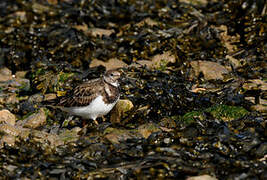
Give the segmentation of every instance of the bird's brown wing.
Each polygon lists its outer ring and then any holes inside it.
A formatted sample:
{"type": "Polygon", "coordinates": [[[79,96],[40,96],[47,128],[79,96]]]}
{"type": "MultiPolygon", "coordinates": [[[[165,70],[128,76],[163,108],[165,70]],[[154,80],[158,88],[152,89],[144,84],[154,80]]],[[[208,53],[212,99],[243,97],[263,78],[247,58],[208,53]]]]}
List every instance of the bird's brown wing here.
{"type": "Polygon", "coordinates": [[[99,80],[93,80],[82,84],[73,89],[73,91],[69,92],[67,96],[63,96],[58,98],[58,100],[56,104],[53,105],[57,106],[62,106],[66,107],[79,106],[85,106],[89,105],[92,100],[96,98],[97,95],[103,91],[103,82],[98,79],[99,80]]]}

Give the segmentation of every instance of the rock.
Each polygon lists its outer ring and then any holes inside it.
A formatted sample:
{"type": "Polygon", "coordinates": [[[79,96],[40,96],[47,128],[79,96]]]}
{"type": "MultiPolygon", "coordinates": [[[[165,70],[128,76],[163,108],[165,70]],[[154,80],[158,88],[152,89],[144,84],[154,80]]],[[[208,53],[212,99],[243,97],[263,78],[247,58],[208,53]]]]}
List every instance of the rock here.
{"type": "Polygon", "coordinates": [[[106,62],[96,59],[93,59],[90,64],[90,68],[102,65],[102,66],[106,67],[106,70],[121,68],[126,67],[127,65],[127,64],[120,60],[116,58],[112,58],[110,59],[106,62]]]}
{"type": "Polygon", "coordinates": [[[256,105],[254,105],[249,108],[253,111],[257,111],[261,113],[267,113],[267,106],[266,105],[258,104],[256,105]]]}
{"type": "Polygon", "coordinates": [[[18,72],[18,77],[15,76],[17,75],[12,75],[12,73],[9,69],[5,68],[1,68],[0,71],[0,87],[5,87],[3,88],[8,89],[9,92],[14,92],[19,90],[23,90],[28,91],[30,88],[30,80],[23,78],[21,78],[21,76],[25,76],[26,72],[18,72]]]}
{"type": "Polygon", "coordinates": [[[3,109],[5,110],[1,110],[0,113],[0,124],[3,123],[7,123],[14,126],[15,124],[16,119],[15,115],[13,115],[9,110],[3,109]]]}
{"type": "Polygon", "coordinates": [[[159,124],[161,127],[170,128],[175,128],[176,127],[176,123],[175,123],[174,119],[166,117],[161,119],[159,124]]]}
{"type": "Polygon", "coordinates": [[[189,177],[185,180],[217,180],[217,178],[215,177],[213,177],[209,175],[201,175],[199,176],[195,176],[189,177]]]}
{"type": "Polygon", "coordinates": [[[5,98],[4,99],[4,103],[7,104],[18,104],[19,102],[19,100],[16,93],[7,93],[5,98]]]}
{"type": "Polygon", "coordinates": [[[3,67],[5,68],[0,68],[0,82],[8,81],[12,79],[12,74],[11,70],[7,69],[9,68],[3,67]]]}
{"type": "Polygon", "coordinates": [[[220,32],[220,37],[221,41],[227,49],[228,50],[228,54],[232,54],[236,52],[238,48],[235,44],[239,42],[240,42],[240,35],[230,36],[228,32],[227,26],[223,25],[219,26],[210,26],[212,27],[220,32]]]}
{"type": "Polygon", "coordinates": [[[267,82],[259,79],[252,79],[250,80],[249,80],[243,84],[244,91],[245,90],[258,90],[267,91],[267,82]]]}
{"type": "Polygon", "coordinates": [[[15,77],[18,78],[25,78],[25,77],[28,72],[26,71],[18,71],[15,73],[15,77]]]}
{"type": "Polygon", "coordinates": [[[194,61],[190,62],[192,69],[192,70],[190,74],[190,79],[198,78],[197,77],[201,74],[199,73],[203,73],[205,81],[206,80],[222,80],[224,79],[224,75],[229,73],[229,71],[223,66],[217,63],[209,61],[194,61]]]}
{"type": "Polygon", "coordinates": [[[55,134],[51,134],[46,132],[35,130],[33,130],[31,134],[31,136],[36,143],[39,143],[46,147],[54,148],[61,145],[64,145],[64,141],[57,135],[55,134]]]}
{"type": "Polygon", "coordinates": [[[47,0],[48,3],[54,5],[58,4],[58,0],[47,0]]]}
{"type": "Polygon", "coordinates": [[[226,59],[228,59],[231,65],[236,69],[241,67],[241,64],[239,60],[229,55],[226,55],[226,59]]]}
{"type": "Polygon", "coordinates": [[[117,144],[118,144],[123,141],[126,141],[128,139],[141,138],[141,135],[135,130],[128,130],[118,129],[109,127],[104,131],[105,137],[106,139],[112,143],[117,144]]]}
{"type": "Polygon", "coordinates": [[[202,6],[206,6],[207,5],[209,1],[207,0],[192,0],[194,1],[190,0],[181,0],[178,2],[183,3],[193,4],[191,5],[197,6],[201,5],[202,6]]]}
{"type": "Polygon", "coordinates": [[[8,84],[12,87],[13,87],[17,88],[21,90],[28,91],[30,90],[30,81],[29,79],[21,78],[15,78],[8,84]]]}
{"type": "Polygon", "coordinates": [[[10,124],[0,124],[0,133],[7,134],[5,135],[19,136],[22,131],[22,129],[14,126],[10,124]]]}
{"type": "Polygon", "coordinates": [[[104,36],[109,36],[116,31],[112,30],[114,29],[110,29],[94,28],[88,28],[87,24],[83,23],[82,25],[76,25],[72,27],[76,29],[85,32],[83,33],[89,36],[98,37],[102,38],[100,37],[104,36]]]}
{"type": "Polygon", "coordinates": [[[150,18],[146,18],[144,19],[135,25],[138,27],[143,27],[144,25],[153,26],[157,26],[158,24],[159,23],[150,18]]]}
{"type": "Polygon", "coordinates": [[[31,95],[28,99],[28,102],[34,103],[38,103],[42,102],[44,98],[42,94],[40,93],[35,94],[31,95]]]}
{"type": "Polygon", "coordinates": [[[90,28],[87,33],[94,37],[111,36],[110,35],[115,32],[113,29],[108,29],[94,28],[90,28]]]}
{"type": "Polygon", "coordinates": [[[0,147],[1,149],[4,145],[5,144],[9,145],[10,146],[14,146],[15,145],[16,137],[12,135],[6,135],[2,136],[2,137],[0,141],[0,147]]]}
{"type": "Polygon", "coordinates": [[[138,127],[138,131],[146,140],[152,133],[156,132],[160,132],[161,130],[156,124],[152,123],[146,123],[148,124],[144,124],[138,127]]]}
{"type": "Polygon", "coordinates": [[[162,54],[160,54],[153,56],[151,60],[139,60],[138,63],[139,64],[143,66],[145,65],[146,66],[149,68],[154,69],[162,70],[162,71],[166,70],[168,64],[177,62],[175,57],[170,51],[167,51],[162,54]]]}
{"type": "Polygon", "coordinates": [[[59,134],[60,141],[62,141],[66,144],[68,143],[77,141],[80,136],[78,134],[82,129],[83,128],[76,127],[70,130],[66,130],[59,134]]]}
{"type": "Polygon", "coordinates": [[[25,119],[24,119],[22,123],[24,128],[25,127],[35,129],[45,124],[46,122],[46,116],[45,112],[43,108],[41,108],[38,112],[31,115],[25,119]]]}
{"type": "Polygon", "coordinates": [[[134,107],[132,102],[130,100],[126,100],[126,99],[124,100],[119,100],[115,107],[113,109],[111,113],[111,116],[110,121],[113,123],[120,123],[122,119],[126,116],[127,111],[128,112],[134,107]]]}
{"type": "Polygon", "coordinates": [[[47,101],[52,100],[57,98],[57,95],[54,93],[48,93],[50,94],[45,94],[44,101],[47,101]]]}

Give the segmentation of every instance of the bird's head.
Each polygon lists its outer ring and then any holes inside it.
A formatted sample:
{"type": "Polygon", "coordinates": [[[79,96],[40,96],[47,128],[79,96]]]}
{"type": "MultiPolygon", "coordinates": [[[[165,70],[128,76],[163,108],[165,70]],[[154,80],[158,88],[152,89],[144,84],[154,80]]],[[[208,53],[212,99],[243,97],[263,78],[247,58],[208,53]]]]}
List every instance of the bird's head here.
{"type": "Polygon", "coordinates": [[[104,80],[108,83],[112,85],[117,87],[118,86],[119,86],[118,80],[119,80],[121,75],[119,71],[117,70],[109,70],[105,72],[104,76],[104,80]]]}

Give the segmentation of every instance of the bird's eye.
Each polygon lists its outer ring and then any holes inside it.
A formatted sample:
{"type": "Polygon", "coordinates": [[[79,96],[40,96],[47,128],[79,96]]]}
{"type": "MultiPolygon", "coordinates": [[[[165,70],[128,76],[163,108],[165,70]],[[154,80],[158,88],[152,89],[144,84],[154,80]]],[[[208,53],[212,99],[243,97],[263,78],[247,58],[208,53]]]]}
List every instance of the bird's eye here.
{"type": "Polygon", "coordinates": [[[111,74],[111,76],[114,76],[114,74],[111,74]]]}

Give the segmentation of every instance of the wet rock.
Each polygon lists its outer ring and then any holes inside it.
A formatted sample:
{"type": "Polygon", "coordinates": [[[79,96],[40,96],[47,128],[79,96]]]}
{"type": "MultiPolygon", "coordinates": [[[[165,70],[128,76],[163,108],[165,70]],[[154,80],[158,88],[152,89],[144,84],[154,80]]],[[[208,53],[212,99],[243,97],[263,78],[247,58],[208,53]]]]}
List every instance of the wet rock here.
{"type": "Polygon", "coordinates": [[[154,20],[150,18],[146,18],[135,25],[138,27],[141,27],[145,25],[152,26],[154,26],[159,25],[157,24],[159,23],[154,20]]]}
{"type": "Polygon", "coordinates": [[[205,81],[206,80],[222,80],[224,79],[224,75],[228,74],[229,72],[225,67],[215,62],[207,61],[194,61],[190,62],[192,69],[190,77],[192,79],[195,77],[197,77],[201,74],[199,73],[203,73],[205,81]]]}
{"type": "Polygon", "coordinates": [[[110,59],[106,62],[96,59],[93,59],[90,64],[90,66],[91,68],[96,67],[101,65],[105,67],[106,67],[107,70],[111,69],[115,69],[125,67],[127,66],[127,64],[120,60],[116,58],[112,58],[110,59]]]}
{"type": "Polygon", "coordinates": [[[129,139],[136,139],[141,138],[141,135],[135,130],[127,130],[112,128],[108,127],[104,132],[105,136],[106,139],[112,143],[119,144],[121,142],[125,141],[129,139]]]}
{"type": "Polygon", "coordinates": [[[15,88],[22,90],[28,91],[30,88],[30,80],[24,78],[26,72],[17,72],[17,75],[19,76],[13,75],[12,76],[12,72],[7,68],[1,68],[0,71],[0,87],[4,87],[4,88],[9,90],[9,92],[14,92],[15,90],[15,88]]]}
{"type": "Polygon", "coordinates": [[[19,103],[19,98],[18,98],[16,93],[6,93],[3,98],[0,99],[0,103],[3,104],[15,104],[19,103]]]}
{"type": "Polygon", "coordinates": [[[62,141],[66,144],[68,143],[77,141],[80,136],[80,135],[77,134],[82,130],[82,128],[76,127],[70,130],[65,130],[58,135],[61,141],[62,141]]]}
{"type": "Polygon", "coordinates": [[[21,78],[15,78],[8,84],[12,87],[14,87],[20,89],[18,90],[29,91],[30,89],[30,81],[29,79],[21,78]]]}
{"type": "Polygon", "coordinates": [[[213,177],[209,175],[201,175],[199,176],[192,176],[185,179],[188,180],[217,180],[217,178],[215,177],[213,177]]]}
{"type": "Polygon", "coordinates": [[[15,145],[16,137],[12,135],[4,135],[0,140],[0,147],[1,149],[4,145],[5,144],[9,145],[10,146],[14,146],[15,145]]]}
{"type": "Polygon", "coordinates": [[[22,131],[22,129],[14,126],[10,124],[0,124],[0,132],[8,135],[16,136],[20,135],[20,134],[22,131]]]}
{"type": "Polygon", "coordinates": [[[48,93],[50,94],[45,94],[44,101],[47,101],[52,100],[57,98],[57,95],[54,93],[48,93]]]}
{"type": "Polygon", "coordinates": [[[231,65],[232,65],[234,69],[240,68],[241,66],[241,64],[239,60],[229,55],[226,55],[226,57],[229,61],[231,65]]]}
{"type": "Polygon", "coordinates": [[[115,32],[112,28],[111,30],[109,29],[94,28],[91,28],[88,30],[88,34],[92,35],[94,37],[111,36],[110,35],[115,32]]]}
{"type": "Polygon", "coordinates": [[[113,123],[120,123],[122,120],[127,114],[127,112],[128,112],[134,107],[132,102],[130,100],[126,100],[127,99],[123,100],[119,100],[114,108],[111,113],[111,116],[110,121],[113,123]]]}
{"type": "Polygon", "coordinates": [[[28,72],[26,71],[18,71],[15,73],[15,77],[18,78],[25,78],[25,77],[28,72]]]}
{"type": "Polygon", "coordinates": [[[266,115],[267,111],[267,107],[265,103],[265,105],[263,104],[256,104],[258,105],[254,105],[249,108],[253,111],[257,111],[261,113],[265,113],[266,115]]]}
{"type": "Polygon", "coordinates": [[[5,110],[1,110],[0,113],[0,124],[5,123],[7,123],[14,126],[15,124],[16,118],[14,114],[12,114],[9,110],[3,109],[5,110]]]}
{"type": "MultiPolygon", "coordinates": [[[[234,36],[230,36],[228,31],[227,27],[228,26],[222,25],[218,27],[213,27],[219,30],[220,32],[220,38],[222,42],[228,51],[228,54],[231,54],[237,51],[238,48],[236,47],[238,46],[234,45],[240,41],[240,35],[238,34],[234,36]]],[[[229,55],[228,56],[229,58],[229,55]]],[[[227,59],[227,56],[226,57],[227,59]]]]}
{"type": "Polygon", "coordinates": [[[139,60],[138,63],[139,64],[143,66],[147,66],[148,68],[161,70],[164,71],[166,70],[169,64],[174,64],[176,62],[176,58],[175,58],[174,54],[169,51],[167,51],[160,54],[156,54],[158,55],[153,56],[151,60],[139,60]]]}
{"type": "Polygon", "coordinates": [[[32,95],[28,98],[28,100],[29,102],[35,104],[36,104],[43,101],[43,95],[42,97],[41,93],[36,94],[32,95]]]}
{"type": "Polygon", "coordinates": [[[249,80],[243,84],[243,88],[246,90],[258,90],[267,91],[267,82],[264,81],[259,79],[253,79],[249,80]]]}
{"type": "Polygon", "coordinates": [[[33,140],[35,143],[39,143],[43,145],[44,147],[55,148],[61,145],[64,145],[64,140],[59,137],[58,135],[52,134],[46,132],[35,130],[33,130],[31,134],[31,136],[33,140]]]}
{"type": "Polygon", "coordinates": [[[97,37],[102,38],[102,36],[109,36],[116,31],[112,30],[114,29],[110,29],[94,28],[88,28],[87,24],[82,24],[84,25],[77,25],[73,27],[77,29],[77,30],[81,30],[82,31],[88,36],[97,37]]]}
{"type": "Polygon", "coordinates": [[[12,78],[12,74],[11,70],[8,70],[10,69],[3,67],[5,68],[0,68],[0,82],[8,81],[12,79],[13,77],[12,78]]]}
{"type": "Polygon", "coordinates": [[[48,3],[51,4],[55,5],[58,4],[58,0],[47,0],[48,3]]]}
{"type": "Polygon", "coordinates": [[[157,132],[161,132],[162,131],[159,126],[153,123],[146,123],[148,124],[144,124],[138,127],[138,132],[146,139],[153,133],[157,132]]]}
{"type": "Polygon", "coordinates": [[[176,124],[173,118],[169,118],[165,117],[166,118],[161,119],[159,124],[161,127],[170,128],[175,128],[176,126],[176,124]]]}
{"type": "Polygon", "coordinates": [[[22,123],[23,127],[28,128],[36,129],[37,128],[45,124],[46,122],[46,116],[44,108],[41,108],[38,112],[31,115],[25,119],[24,119],[22,123]]]}

